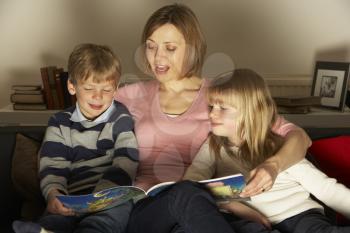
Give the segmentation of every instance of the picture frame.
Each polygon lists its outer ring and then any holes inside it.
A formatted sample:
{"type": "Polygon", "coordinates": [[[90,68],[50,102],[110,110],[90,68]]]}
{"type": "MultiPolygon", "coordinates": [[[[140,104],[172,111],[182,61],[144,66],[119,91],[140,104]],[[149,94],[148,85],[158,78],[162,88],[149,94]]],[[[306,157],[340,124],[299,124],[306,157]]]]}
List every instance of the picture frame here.
{"type": "Polygon", "coordinates": [[[317,61],[315,67],[312,86],[312,96],[321,96],[321,105],[325,107],[335,109],[340,111],[344,111],[345,100],[347,92],[347,86],[349,78],[349,71],[350,63],[344,62],[335,62],[321,61],[317,61]]]}

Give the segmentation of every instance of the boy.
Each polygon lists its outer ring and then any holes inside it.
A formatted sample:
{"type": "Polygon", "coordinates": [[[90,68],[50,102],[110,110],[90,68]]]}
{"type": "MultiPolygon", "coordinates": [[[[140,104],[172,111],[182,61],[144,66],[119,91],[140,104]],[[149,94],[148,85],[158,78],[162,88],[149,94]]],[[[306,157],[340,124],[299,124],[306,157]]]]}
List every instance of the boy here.
{"type": "Polygon", "coordinates": [[[15,221],[13,227],[16,233],[29,232],[43,232],[47,231],[62,232],[124,232],[132,206],[130,202],[99,212],[88,215],[78,216],[71,210],[62,205],[55,196],[65,194],[85,194],[95,192],[118,185],[131,185],[136,173],[138,161],[138,153],[136,140],[133,130],[133,120],[125,106],[113,100],[121,72],[119,61],[108,47],[91,44],[83,44],[76,47],[69,57],[68,67],[69,79],[67,84],[70,95],[76,95],[77,101],[76,105],[54,115],[50,118],[43,143],[40,152],[40,169],[39,173],[41,190],[47,202],[47,213],[36,223],[15,221]]]}

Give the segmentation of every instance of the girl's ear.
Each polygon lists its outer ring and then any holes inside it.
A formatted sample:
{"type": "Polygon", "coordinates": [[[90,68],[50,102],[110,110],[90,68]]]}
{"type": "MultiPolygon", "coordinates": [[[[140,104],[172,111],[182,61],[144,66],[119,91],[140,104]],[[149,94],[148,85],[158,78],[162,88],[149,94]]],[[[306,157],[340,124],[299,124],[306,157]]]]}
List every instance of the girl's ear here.
{"type": "Polygon", "coordinates": [[[75,95],[76,94],[76,90],[75,86],[70,80],[69,78],[67,81],[67,88],[69,92],[71,95],[75,95]]]}

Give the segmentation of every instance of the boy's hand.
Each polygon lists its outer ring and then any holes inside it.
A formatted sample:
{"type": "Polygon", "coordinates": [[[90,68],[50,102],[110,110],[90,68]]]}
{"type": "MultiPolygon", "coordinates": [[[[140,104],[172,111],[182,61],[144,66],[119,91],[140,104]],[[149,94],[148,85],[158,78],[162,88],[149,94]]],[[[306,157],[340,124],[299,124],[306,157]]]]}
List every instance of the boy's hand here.
{"type": "Polygon", "coordinates": [[[277,161],[276,161],[271,158],[272,159],[268,159],[250,172],[249,180],[247,186],[245,187],[240,195],[242,197],[248,197],[256,195],[268,190],[272,187],[277,176],[279,172],[279,167],[277,161]]]}
{"type": "Polygon", "coordinates": [[[63,195],[56,190],[52,190],[54,191],[50,191],[48,198],[47,209],[48,212],[53,214],[57,214],[67,216],[74,216],[75,214],[73,210],[67,208],[58,200],[56,196],[59,195],[63,195]]]}

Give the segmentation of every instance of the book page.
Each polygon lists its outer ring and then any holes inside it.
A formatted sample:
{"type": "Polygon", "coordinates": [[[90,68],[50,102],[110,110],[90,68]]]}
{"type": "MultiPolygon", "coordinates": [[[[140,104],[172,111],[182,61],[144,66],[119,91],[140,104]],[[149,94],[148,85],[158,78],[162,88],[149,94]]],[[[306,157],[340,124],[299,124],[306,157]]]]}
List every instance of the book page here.
{"type": "Polygon", "coordinates": [[[239,196],[246,184],[244,177],[242,174],[234,174],[236,175],[232,175],[218,178],[200,181],[198,182],[203,184],[207,185],[206,186],[214,196],[217,202],[227,202],[231,200],[249,200],[249,198],[243,198],[239,196]]]}
{"type": "Polygon", "coordinates": [[[96,193],[84,195],[61,195],[57,197],[62,204],[66,207],[71,209],[77,213],[90,213],[99,211],[113,207],[124,203],[132,199],[140,199],[140,197],[145,196],[145,192],[141,189],[137,187],[131,186],[119,186],[100,191],[96,193]]]}
{"type": "Polygon", "coordinates": [[[158,194],[158,193],[162,191],[166,188],[174,184],[176,182],[172,181],[168,181],[170,182],[165,182],[152,186],[146,193],[147,196],[154,196],[158,194]]]}

